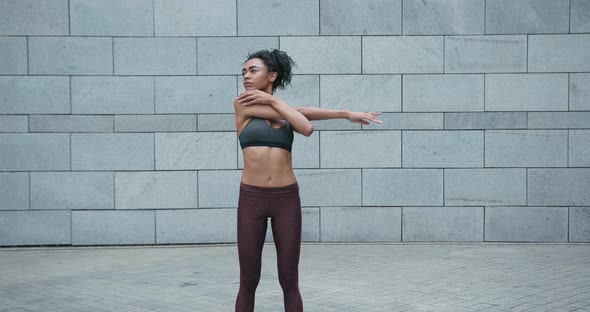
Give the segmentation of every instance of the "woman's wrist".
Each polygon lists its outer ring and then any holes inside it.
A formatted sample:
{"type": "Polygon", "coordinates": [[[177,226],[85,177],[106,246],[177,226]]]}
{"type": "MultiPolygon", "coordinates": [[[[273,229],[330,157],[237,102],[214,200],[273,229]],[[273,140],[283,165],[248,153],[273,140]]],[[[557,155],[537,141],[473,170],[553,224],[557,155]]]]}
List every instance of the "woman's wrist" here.
{"type": "Polygon", "coordinates": [[[278,97],[273,95],[270,101],[270,105],[276,108],[276,107],[285,105],[288,106],[285,102],[278,97]]]}
{"type": "Polygon", "coordinates": [[[343,114],[342,118],[349,119],[350,113],[350,111],[346,110],[342,110],[342,116],[343,114]]]}

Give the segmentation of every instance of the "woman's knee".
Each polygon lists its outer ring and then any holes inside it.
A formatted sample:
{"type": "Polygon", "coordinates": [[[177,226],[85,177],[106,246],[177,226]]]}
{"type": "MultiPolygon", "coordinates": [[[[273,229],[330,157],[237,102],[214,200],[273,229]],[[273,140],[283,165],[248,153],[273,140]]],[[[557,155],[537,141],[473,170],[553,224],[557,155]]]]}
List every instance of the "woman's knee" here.
{"type": "Polygon", "coordinates": [[[285,289],[293,288],[298,286],[298,273],[297,270],[281,272],[279,272],[279,282],[282,288],[285,289]]]}
{"type": "Polygon", "coordinates": [[[259,283],[260,279],[260,274],[242,274],[241,278],[240,279],[240,288],[245,291],[249,291],[254,292],[256,289],[259,283]]]}

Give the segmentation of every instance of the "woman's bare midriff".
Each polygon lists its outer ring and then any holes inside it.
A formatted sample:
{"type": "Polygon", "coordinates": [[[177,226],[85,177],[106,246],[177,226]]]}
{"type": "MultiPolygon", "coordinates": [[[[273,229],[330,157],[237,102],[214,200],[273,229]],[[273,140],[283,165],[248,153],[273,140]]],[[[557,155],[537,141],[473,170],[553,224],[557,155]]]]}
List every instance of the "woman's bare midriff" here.
{"type": "Polygon", "coordinates": [[[264,187],[277,187],[289,185],[296,182],[296,178],[293,172],[291,161],[291,153],[284,149],[276,147],[262,146],[251,146],[243,149],[244,167],[241,181],[246,184],[264,187]]]}

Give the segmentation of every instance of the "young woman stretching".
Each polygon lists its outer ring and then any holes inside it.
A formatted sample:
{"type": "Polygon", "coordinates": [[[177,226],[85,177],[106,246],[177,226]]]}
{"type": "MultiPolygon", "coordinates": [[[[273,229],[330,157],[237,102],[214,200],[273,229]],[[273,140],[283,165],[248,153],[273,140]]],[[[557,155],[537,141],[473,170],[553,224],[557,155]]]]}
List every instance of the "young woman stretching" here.
{"type": "Polygon", "coordinates": [[[307,107],[291,107],[272,93],[278,88],[283,89],[291,82],[293,60],[285,53],[276,49],[271,51],[263,50],[249,54],[242,70],[243,84],[246,90],[237,97],[234,103],[237,133],[243,153],[244,165],[237,210],[237,239],[240,273],[240,285],[235,304],[235,312],[253,312],[255,303],[255,292],[259,282],[261,273],[261,256],[267,230],[267,218],[271,219],[273,237],[277,253],[278,275],[284,298],[284,307],[286,312],[303,312],[303,304],[298,284],[298,268],[300,253],[302,218],[298,184],[292,168],[291,148],[295,131],[307,137],[313,133],[314,128],[310,120],[345,118],[355,123],[370,124],[365,119],[380,123],[375,116],[381,112],[355,112],[307,107]]]}

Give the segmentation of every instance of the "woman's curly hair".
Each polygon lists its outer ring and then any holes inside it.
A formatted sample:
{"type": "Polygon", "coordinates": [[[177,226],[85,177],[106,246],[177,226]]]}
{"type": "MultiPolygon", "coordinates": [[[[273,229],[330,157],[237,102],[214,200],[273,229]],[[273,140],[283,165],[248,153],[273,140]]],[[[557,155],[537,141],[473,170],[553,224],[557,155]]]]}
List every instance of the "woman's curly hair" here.
{"type": "Polygon", "coordinates": [[[291,58],[283,51],[276,49],[271,50],[261,50],[253,52],[248,54],[247,59],[244,63],[253,58],[260,58],[267,67],[269,72],[277,72],[277,78],[273,82],[273,93],[277,88],[281,89],[285,89],[286,86],[290,84],[292,76],[292,66],[295,64],[291,58]]]}

